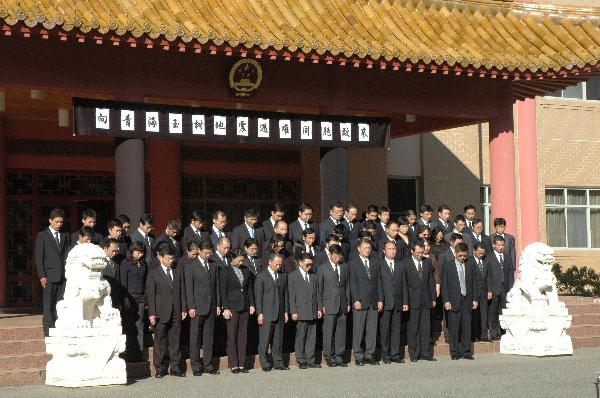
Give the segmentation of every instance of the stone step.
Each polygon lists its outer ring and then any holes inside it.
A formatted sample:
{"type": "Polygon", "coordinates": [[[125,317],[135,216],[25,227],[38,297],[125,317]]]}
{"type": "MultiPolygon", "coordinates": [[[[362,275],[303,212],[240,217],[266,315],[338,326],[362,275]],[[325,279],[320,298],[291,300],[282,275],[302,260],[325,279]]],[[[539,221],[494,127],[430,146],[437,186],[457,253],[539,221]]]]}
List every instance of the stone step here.
{"type": "Polygon", "coordinates": [[[572,341],[574,349],[584,348],[599,347],[600,347],[600,333],[597,334],[599,335],[590,336],[572,337],[572,341]]]}
{"type": "Polygon", "coordinates": [[[591,304],[595,303],[600,304],[600,299],[595,297],[572,296],[559,296],[559,301],[566,303],[568,305],[574,305],[586,303],[591,304]]]}
{"type": "Polygon", "coordinates": [[[17,369],[38,368],[45,368],[47,362],[51,359],[51,355],[44,353],[37,353],[33,354],[26,354],[8,355],[2,356],[0,362],[0,370],[13,370],[17,369]]]}
{"type": "Polygon", "coordinates": [[[7,340],[44,339],[43,328],[38,326],[34,326],[30,327],[16,327],[12,328],[8,327],[0,328],[0,341],[7,340]]]}
{"type": "Polygon", "coordinates": [[[42,368],[30,368],[7,370],[0,370],[0,385],[20,385],[45,384],[45,367],[42,368]]]}
{"type": "Polygon", "coordinates": [[[31,354],[46,353],[45,342],[43,339],[25,339],[23,340],[6,340],[0,341],[0,358],[7,356],[14,355],[31,354]]]}
{"type": "Polygon", "coordinates": [[[574,325],[567,330],[567,334],[573,337],[587,337],[594,336],[600,334],[600,325],[574,325]]]}
{"type": "Polygon", "coordinates": [[[585,325],[598,325],[599,329],[600,327],[600,314],[575,314],[573,315],[572,316],[572,326],[585,325]]]}
{"type": "Polygon", "coordinates": [[[600,314],[600,304],[595,303],[591,304],[587,303],[581,303],[583,304],[571,305],[567,305],[568,313],[572,315],[581,314],[600,314]]]}

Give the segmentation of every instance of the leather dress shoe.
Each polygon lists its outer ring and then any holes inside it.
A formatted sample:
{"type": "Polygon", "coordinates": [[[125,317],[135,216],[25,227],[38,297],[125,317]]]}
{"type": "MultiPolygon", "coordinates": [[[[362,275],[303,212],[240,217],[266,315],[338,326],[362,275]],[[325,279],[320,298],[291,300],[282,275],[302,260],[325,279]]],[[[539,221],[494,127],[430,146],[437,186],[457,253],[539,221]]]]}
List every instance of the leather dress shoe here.
{"type": "Polygon", "coordinates": [[[267,372],[273,371],[272,370],[272,368],[270,367],[264,367],[263,366],[262,371],[267,372]]]}
{"type": "Polygon", "coordinates": [[[341,367],[348,367],[348,364],[347,363],[342,361],[343,362],[338,362],[337,361],[336,366],[341,367]]]}
{"type": "Polygon", "coordinates": [[[327,361],[328,368],[329,367],[335,367],[339,365],[335,362],[331,361],[327,361]]]}
{"type": "Polygon", "coordinates": [[[319,364],[314,363],[312,364],[308,364],[307,367],[310,368],[321,368],[323,367],[319,364]]]}
{"type": "Polygon", "coordinates": [[[166,375],[165,372],[156,372],[155,377],[156,378],[162,378],[166,375]]]}
{"type": "Polygon", "coordinates": [[[364,360],[365,364],[372,365],[380,365],[380,362],[376,360],[373,358],[368,358],[364,360]]]}
{"type": "Polygon", "coordinates": [[[249,373],[249,370],[245,368],[238,368],[239,372],[242,373],[249,373]]]}
{"type": "Polygon", "coordinates": [[[187,375],[183,372],[178,370],[176,371],[171,371],[170,374],[172,376],[180,377],[184,377],[187,375]]]}
{"type": "Polygon", "coordinates": [[[355,365],[358,366],[364,366],[364,361],[362,360],[355,360],[355,365]]]}
{"type": "Polygon", "coordinates": [[[453,360],[459,360],[461,357],[462,356],[456,355],[452,355],[451,358],[453,360]]]}
{"type": "Polygon", "coordinates": [[[463,355],[462,359],[463,358],[469,360],[473,360],[475,359],[473,355],[463,355]]]}
{"type": "Polygon", "coordinates": [[[384,364],[391,364],[391,360],[388,358],[384,358],[383,361],[384,364]]]}
{"type": "Polygon", "coordinates": [[[202,374],[203,372],[199,370],[195,370],[197,371],[193,371],[193,376],[202,376],[202,374]]]}
{"type": "Polygon", "coordinates": [[[397,363],[405,363],[404,359],[400,358],[395,358],[391,360],[392,362],[397,363]]]}
{"type": "Polygon", "coordinates": [[[298,366],[299,369],[307,369],[307,364],[305,363],[299,363],[298,366]]]}
{"type": "Polygon", "coordinates": [[[235,369],[231,369],[231,373],[235,374],[239,374],[240,373],[240,369],[238,368],[233,368],[235,369]]]}
{"type": "Polygon", "coordinates": [[[437,359],[431,356],[429,357],[422,358],[425,360],[428,361],[437,361],[437,359]]]}
{"type": "Polygon", "coordinates": [[[286,366],[278,366],[273,368],[276,370],[289,370],[290,368],[286,366]]]}
{"type": "Polygon", "coordinates": [[[217,370],[213,368],[213,369],[204,370],[206,371],[204,372],[212,375],[217,375],[221,373],[217,370]]]}
{"type": "Polygon", "coordinates": [[[417,362],[418,360],[418,358],[416,357],[411,357],[410,360],[410,362],[417,362]]]}

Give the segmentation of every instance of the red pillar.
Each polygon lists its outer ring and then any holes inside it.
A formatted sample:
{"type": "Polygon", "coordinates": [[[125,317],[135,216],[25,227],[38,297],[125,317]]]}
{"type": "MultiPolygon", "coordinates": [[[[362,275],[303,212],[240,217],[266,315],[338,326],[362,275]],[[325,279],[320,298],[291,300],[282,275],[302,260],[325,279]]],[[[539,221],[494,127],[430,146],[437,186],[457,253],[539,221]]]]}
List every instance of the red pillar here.
{"type": "Polygon", "coordinates": [[[147,139],[147,145],[148,145],[146,162],[149,173],[149,211],[154,215],[156,231],[154,236],[158,236],[164,229],[168,220],[176,218],[181,220],[181,145],[179,141],[172,140],[147,139]]]}
{"type": "Polygon", "coordinates": [[[519,153],[520,203],[520,211],[521,249],[531,243],[539,241],[539,210],[538,187],[537,152],[536,127],[536,103],[535,99],[525,99],[527,100],[518,102],[518,141],[519,153]]]}
{"type": "Polygon", "coordinates": [[[516,235],[517,226],[516,190],[515,167],[514,128],[512,95],[509,84],[504,83],[499,89],[497,100],[498,113],[489,123],[490,182],[491,190],[491,200],[492,218],[502,217],[506,219],[507,225],[506,232],[516,235]]]}
{"type": "Polygon", "coordinates": [[[7,132],[5,128],[6,124],[5,116],[0,111],[0,238],[0,265],[0,307],[6,307],[8,300],[7,281],[8,275],[7,252],[7,230],[6,226],[7,220],[6,208],[7,204],[6,191],[6,136],[7,132]]]}

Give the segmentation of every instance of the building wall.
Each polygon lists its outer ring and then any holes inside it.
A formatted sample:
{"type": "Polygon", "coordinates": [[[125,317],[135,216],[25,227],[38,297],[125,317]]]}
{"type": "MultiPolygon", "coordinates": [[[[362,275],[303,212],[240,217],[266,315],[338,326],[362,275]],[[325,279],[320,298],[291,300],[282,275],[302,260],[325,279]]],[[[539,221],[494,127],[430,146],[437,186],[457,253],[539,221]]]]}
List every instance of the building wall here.
{"type": "Polygon", "coordinates": [[[360,210],[365,209],[369,204],[383,205],[387,205],[388,198],[387,193],[387,172],[386,149],[382,148],[370,148],[368,149],[359,148],[355,149],[349,149],[347,153],[348,177],[348,202],[354,204],[360,210]]]}

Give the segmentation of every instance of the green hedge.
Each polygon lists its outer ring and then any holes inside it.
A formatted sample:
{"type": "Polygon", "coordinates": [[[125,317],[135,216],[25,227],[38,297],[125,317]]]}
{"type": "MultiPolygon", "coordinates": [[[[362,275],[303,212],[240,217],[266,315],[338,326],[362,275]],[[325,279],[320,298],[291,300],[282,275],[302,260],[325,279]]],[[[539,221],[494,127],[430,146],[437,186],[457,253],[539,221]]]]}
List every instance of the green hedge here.
{"type": "Polygon", "coordinates": [[[557,286],[560,293],[565,294],[583,296],[600,296],[600,275],[596,271],[585,266],[580,267],[572,266],[563,271],[559,263],[555,263],[552,268],[552,270],[557,279],[557,286]]]}

